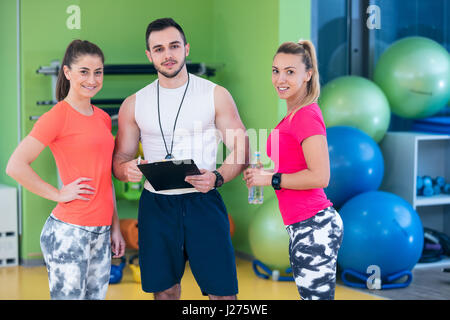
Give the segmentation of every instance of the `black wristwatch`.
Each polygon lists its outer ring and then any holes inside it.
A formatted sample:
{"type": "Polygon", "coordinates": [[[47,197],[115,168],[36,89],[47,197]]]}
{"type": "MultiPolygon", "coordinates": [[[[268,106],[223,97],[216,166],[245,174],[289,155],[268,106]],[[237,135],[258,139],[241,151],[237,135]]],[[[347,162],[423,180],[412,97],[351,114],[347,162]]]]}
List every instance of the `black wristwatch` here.
{"type": "Polygon", "coordinates": [[[273,174],[271,183],[273,188],[276,190],[280,190],[281,188],[280,183],[281,185],[281,177],[282,173],[276,173],[274,174],[273,174]]]}
{"type": "Polygon", "coordinates": [[[217,188],[223,185],[224,181],[224,179],[222,175],[216,170],[215,170],[212,172],[216,175],[216,179],[215,182],[214,187],[217,188]]]}

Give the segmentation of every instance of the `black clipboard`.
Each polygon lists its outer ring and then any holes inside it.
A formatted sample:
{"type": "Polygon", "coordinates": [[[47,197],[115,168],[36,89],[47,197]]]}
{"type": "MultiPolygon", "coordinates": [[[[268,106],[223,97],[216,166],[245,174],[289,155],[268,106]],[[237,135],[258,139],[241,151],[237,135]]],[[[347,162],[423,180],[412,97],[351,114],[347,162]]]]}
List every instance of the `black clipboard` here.
{"type": "Polygon", "coordinates": [[[172,189],[193,188],[193,186],[185,181],[185,177],[189,175],[201,175],[200,171],[192,159],[186,159],[184,160],[169,160],[137,165],[138,167],[156,191],[160,191],[172,189]]]}

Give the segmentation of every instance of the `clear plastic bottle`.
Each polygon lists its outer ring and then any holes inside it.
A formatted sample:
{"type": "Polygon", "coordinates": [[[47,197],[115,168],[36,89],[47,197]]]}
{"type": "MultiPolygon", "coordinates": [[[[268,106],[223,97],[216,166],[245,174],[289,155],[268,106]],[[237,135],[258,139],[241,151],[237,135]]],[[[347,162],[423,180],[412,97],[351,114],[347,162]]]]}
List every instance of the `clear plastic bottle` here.
{"type": "MultiPolygon", "coordinates": [[[[248,201],[251,204],[262,204],[263,202],[263,186],[251,186],[253,187],[249,188],[248,201]]],[[[262,162],[261,164],[260,152],[256,151],[254,155],[254,163],[251,164],[251,167],[254,168],[262,169],[263,167],[262,162]]]]}

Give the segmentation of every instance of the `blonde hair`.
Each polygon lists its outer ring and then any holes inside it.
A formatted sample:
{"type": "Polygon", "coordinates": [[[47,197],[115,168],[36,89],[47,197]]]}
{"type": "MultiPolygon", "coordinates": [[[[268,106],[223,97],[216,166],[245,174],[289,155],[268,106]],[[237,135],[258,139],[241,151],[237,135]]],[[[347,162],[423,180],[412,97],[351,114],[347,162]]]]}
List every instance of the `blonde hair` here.
{"type": "Polygon", "coordinates": [[[319,76],[316,52],[315,48],[312,42],[308,40],[299,40],[299,43],[291,42],[285,42],[281,44],[276,53],[275,56],[280,53],[293,54],[298,55],[302,57],[302,62],[304,63],[306,71],[312,70],[311,77],[307,84],[307,89],[306,95],[300,105],[300,106],[295,109],[291,112],[290,121],[297,111],[303,107],[311,104],[317,101],[320,95],[320,87],[319,76]]]}

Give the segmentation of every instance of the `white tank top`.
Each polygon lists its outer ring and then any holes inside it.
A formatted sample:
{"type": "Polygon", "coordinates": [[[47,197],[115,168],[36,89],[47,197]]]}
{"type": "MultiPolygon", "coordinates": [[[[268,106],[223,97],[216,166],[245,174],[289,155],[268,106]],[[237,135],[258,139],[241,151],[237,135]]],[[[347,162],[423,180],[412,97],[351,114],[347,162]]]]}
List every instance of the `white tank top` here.
{"type": "MultiPolygon", "coordinates": [[[[216,169],[217,146],[220,141],[220,134],[216,129],[215,122],[214,89],[217,84],[189,73],[189,85],[177,121],[174,136],[172,154],[176,160],[193,159],[199,169],[205,169],[211,171],[216,169]]],[[[157,80],[151,83],[136,93],[135,110],[135,119],[140,131],[140,137],[145,158],[149,163],[163,160],[167,154],[158,120],[157,93],[157,80]]],[[[159,105],[161,125],[164,135],[168,151],[170,152],[174,123],[187,83],[182,86],[174,89],[165,88],[159,85],[159,105]]],[[[148,191],[163,194],[179,194],[197,192],[196,188],[179,189],[156,191],[146,179],[144,186],[148,191]]]]}

